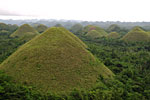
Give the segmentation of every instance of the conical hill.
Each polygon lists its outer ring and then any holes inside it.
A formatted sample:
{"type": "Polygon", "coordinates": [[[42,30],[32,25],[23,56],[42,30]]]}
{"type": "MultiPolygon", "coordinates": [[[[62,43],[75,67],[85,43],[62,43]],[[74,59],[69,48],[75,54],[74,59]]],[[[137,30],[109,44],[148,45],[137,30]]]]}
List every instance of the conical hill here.
{"type": "Polygon", "coordinates": [[[103,29],[100,27],[92,25],[88,25],[84,27],[83,32],[86,36],[88,36],[92,38],[96,38],[104,36],[108,35],[107,34],[104,29],[103,29]]]}
{"type": "Polygon", "coordinates": [[[35,36],[39,34],[34,28],[27,24],[24,24],[18,28],[15,32],[10,35],[10,37],[14,37],[23,38],[29,40],[33,38],[35,36]]]}
{"type": "Polygon", "coordinates": [[[150,41],[150,36],[148,32],[146,32],[139,27],[137,26],[135,27],[122,38],[122,40],[126,41],[135,42],[148,41],[150,41]]]}
{"type": "Polygon", "coordinates": [[[39,24],[34,26],[36,30],[40,33],[44,32],[47,28],[48,29],[49,28],[45,25],[43,24],[39,24]]]}
{"type": "Polygon", "coordinates": [[[120,37],[120,35],[116,32],[112,32],[108,34],[107,37],[108,38],[116,39],[120,37]]]}
{"type": "Polygon", "coordinates": [[[71,29],[69,30],[75,34],[82,34],[83,26],[80,24],[76,24],[74,25],[70,28],[71,29]]]}
{"type": "Polygon", "coordinates": [[[5,71],[8,74],[14,77],[17,83],[18,82],[29,84],[32,84],[39,88],[42,92],[52,91],[53,92],[68,92],[74,88],[84,88],[88,89],[94,85],[99,75],[102,75],[104,78],[112,76],[113,74],[110,70],[101,63],[88,51],[86,49],[83,45],[84,43],[81,44],[82,41],[78,41],[80,40],[70,32],[63,28],[57,27],[52,27],[23,45],[14,53],[10,56],[0,65],[0,69],[5,71]]]}
{"type": "Polygon", "coordinates": [[[104,35],[99,32],[95,30],[93,30],[89,31],[86,35],[87,36],[90,38],[95,39],[93,38],[98,38],[104,36],[104,35]]]}

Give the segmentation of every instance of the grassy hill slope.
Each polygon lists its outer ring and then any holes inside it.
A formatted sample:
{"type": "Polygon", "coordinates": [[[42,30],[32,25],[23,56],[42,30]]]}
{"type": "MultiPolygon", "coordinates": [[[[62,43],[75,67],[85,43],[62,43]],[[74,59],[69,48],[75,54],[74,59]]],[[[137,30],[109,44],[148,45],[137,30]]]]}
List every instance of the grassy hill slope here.
{"type": "Polygon", "coordinates": [[[16,82],[19,82],[28,84],[32,84],[39,88],[42,92],[52,91],[53,92],[68,92],[74,88],[84,88],[88,89],[94,85],[99,75],[104,76],[102,77],[107,78],[113,75],[113,73],[106,67],[101,63],[88,51],[87,51],[83,45],[84,43],[81,44],[79,40],[70,32],[63,28],[59,28],[53,27],[44,32],[22,46],[14,53],[0,65],[0,69],[4,70],[6,73],[14,77],[16,82]]]}
{"type": "Polygon", "coordinates": [[[137,42],[146,41],[150,41],[150,36],[148,32],[146,32],[139,27],[135,27],[123,37],[122,40],[133,42],[137,42]]]}
{"type": "Polygon", "coordinates": [[[10,37],[16,37],[21,38],[25,40],[30,40],[31,39],[35,36],[39,34],[34,28],[27,24],[23,24],[25,25],[20,26],[15,32],[10,35],[10,37]]]}

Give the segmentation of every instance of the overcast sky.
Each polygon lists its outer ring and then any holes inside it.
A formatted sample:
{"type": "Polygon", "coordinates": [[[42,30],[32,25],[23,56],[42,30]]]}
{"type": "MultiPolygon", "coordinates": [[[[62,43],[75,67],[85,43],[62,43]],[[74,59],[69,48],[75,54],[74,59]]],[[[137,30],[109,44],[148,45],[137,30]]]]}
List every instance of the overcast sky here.
{"type": "Polygon", "coordinates": [[[1,0],[0,7],[0,18],[12,18],[17,19],[32,18],[36,18],[57,19],[79,20],[98,21],[150,21],[150,0],[1,0]]]}

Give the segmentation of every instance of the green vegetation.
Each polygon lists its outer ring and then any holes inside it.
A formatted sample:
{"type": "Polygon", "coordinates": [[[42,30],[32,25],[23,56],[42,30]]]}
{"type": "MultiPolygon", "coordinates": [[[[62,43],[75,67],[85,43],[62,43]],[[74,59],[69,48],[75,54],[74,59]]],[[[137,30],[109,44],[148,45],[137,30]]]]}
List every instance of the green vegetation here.
{"type": "Polygon", "coordinates": [[[13,78],[7,75],[3,73],[5,72],[0,71],[0,100],[42,100],[40,99],[44,100],[44,96],[43,96],[36,90],[35,89],[35,88],[31,86],[27,86],[19,84],[14,83],[12,79],[13,78]]]}
{"type": "MultiPolygon", "coordinates": [[[[89,91],[81,90],[79,90],[75,89],[68,94],[69,95],[63,94],[55,94],[50,92],[46,94],[42,94],[38,91],[36,90],[38,89],[32,86],[19,84],[15,83],[12,79],[12,77],[8,76],[2,72],[0,72],[0,99],[3,100],[113,100],[111,99],[117,100],[115,99],[120,99],[120,98],[116,96],[120,96],[115,94],[118,90],[114,90],[117,88],[112,89],[115,91],[111,91],[107,90],[106,86],[103,85],[99,83],[96,87],[89,91]],[[111,96],[114,95],[115,97],[111,96]]],[[[120,86],[118,81],[111,82],[111,80],[108,80],[110,84],[114,84],[118,86],[120,86]]]]}
{"type": "Polygon", "coordinates": [[[8,74],[14,77],[15,81],[21,83],[31,84],[35,86],[40,90],[43,92],[47,92],[50,91],[58,93],[71,91],[74,88],[80,89],[83,88],[90,89],[96,82],[99,75],[105,79],[111,77],[113,74],[110,70],[101,63],[88,51],[86,49],[75,37],[72,33],[68,32],[67,31],[66,29],[53,27],[33,39],[22,46],[14,53],[5,60],[1,65],[0,69],[4,71],[8,74]]]}
{"type": "MultiPolygon", "coordinates": [[[[25,42],[20,39],[22,38],[12,38],[8,36],[17,29],[16,25],[12,25],[2,24],[2,29],[0,26],[0,63],[3,62],[0,66],[1,70],[5,71],[5,73],[0,71],[0,100],[66,100],[150,100],[150,46],[150,42],[144,40],[140,41],[128,42],[119,38],[108,38],[108,36],[113,37],[111,35],[113,32],[105,37],[101,37],[92,39],[86,36],[87,32],[85,32],[85,28],[80,34],[72,33],[62,27],[57,28],[55,27],[49,29],[43,33],[21,46],[19,46],[25,42]],[[78,35],[85,43],[84,43],[77,37],[74,34],[78,35]],[[113,78],[109,77],[113,76],[113,78]],[[106,65],[107,67],[103,66],[106,65]]],[[[134,32],[134,36],[133,40],[137,36],[138,38],[147,39],[149,35],[149,30],[144,31],[139,27],[135,27],[129,33],[125,30],[121,28],[119,33],[122,37],[126,32],[127,34],[134,32]],[[139,35],[136,35],[135,34],[142,34],[148,34],[148,35],[144,35],[144,38],[139,35]]],[[[90,31],[98,31],[93,29],[90,31]]]]}
{"type": "MultiPolygon", "coordinates": [[[[97,84],[90,90],[74,90],[69,93],[69,94],[65,95],[49,93],[47,94],[42,94],[36,90],[38,90],[39,89],[32,87],[34,86],[19,85],[15,83],[13,82],[15,81],[7,81],[9,77],[6,77],[6,75],[0,73],[0,78],[1,80],[0,85],[1,89],[0,96],[1,98],[10,99],[15,99],[19,98],[21,100],[27,99],[40,100],[65,100],[117,100],[149,100],[150,98],[150,87],[149,89],[150,73],[149,64],[150,58],[150,54],[149,50],[150,50],[149,42],[148,42],[126,43],[126,42],[119,40],[115,40],[104,38],[100,38],[93,41],[85,39],[89,48],[90,51],[96,56],[106,65],[116,74],[113,80],[110,79],[108,80],[100,76],[98,81],[97,79],[97,84]],[[8,86],[9,83],[9,88],[8,86]]],[[[53,80],[58,79],[55,77],[53,77],[53,80]]],[[[40,65],[36,67],[40,67],[40,65]]]]}
{"type": "Polygon", "coordinates": [[[10,34],[15,31],[18,27],[17,25],[6,24],[4,23],[0,23],[0,35],[6,35],[10,34]]]}
{"type": "Polygon", "coordinates": [[[44,32],[47,28],[48,30],[48,27],[46,25],[42,24],[37,24],[39,25],[35,25],[34,28],[40,33],[44,32]]]}
{"type": "Polygon", "coordinates": [[[125,27],[120,27],[120,26],[116,24],[113,24],[109,26],[106,30],[106,32],[111,33],[111,32],[115,32],[119,33],[121,37],[125,35],[125,34],[129,32],[129,29],[125,27]]]}
{"type": "Polygon", "coordinates": [[[31,39],[37,35],[39,34],[34,28],[27,24],[23,24],[25,25],[20,26],[15,32],[10,35],[10,37],[15,37],[19,38],[24,41],[27,41],[31,39]]]}
{"type": "Polygon", "coordinates": [[[107,38],[116,39],[120,37],[120,35],[116,32],[112,32],[108,34],[107,37],[107,38]]]}
{"type": "Polygon", "coordinates": [[[17,49],[17,47],[24,43],[25,42],[18,40],[20,39],[10,38],[9,35],[14,32],[17,28],[17,26],[15,25],[9,25],[2,23],[0,23],[0,63],[3,61],[17,49]]]}
{"type": "Polygon", "coordinates": [[[19,46],[25,42],[22,42],[17,39],[13,39],[9,38],[6,36],[1,36],[0,34],[0,63],[2,63],[2,61],[3,61],[14,52],[17,48],[19,46]]]}
{"type": "Polygon", "coordinates": [[[148,32],[146,32],[139,27],[137,26],[135,27],[122,38],[122,40],[129,42],[137,42],[146,41],[150,41],[150,36],[148,32]]]}
{"type": "MultiPolygon", "coordinates": [[[[149,84],[150,78],[150,69],[149,65],[150,57],[150,51],[149,53],[150,47],[149,42],[134,42],[128,43],[121,40],[110,39],[104,38],[100,38],[93,41],[89,40],[86,39],[90,51],[96,56],[110,69],[115,73],[115,80],[112,81],[112,84],[108,83],[105,83],[106,87],[110,88],[107,90],[109,91],[113,91],[114,93],[116,95],[113,95],[113,93],[109,92],[112,97],[111,100],[149,100],[150,98],[150,82],[149,84]]],[[[108,100],[110,99],[105,99],[108,100]]]]}

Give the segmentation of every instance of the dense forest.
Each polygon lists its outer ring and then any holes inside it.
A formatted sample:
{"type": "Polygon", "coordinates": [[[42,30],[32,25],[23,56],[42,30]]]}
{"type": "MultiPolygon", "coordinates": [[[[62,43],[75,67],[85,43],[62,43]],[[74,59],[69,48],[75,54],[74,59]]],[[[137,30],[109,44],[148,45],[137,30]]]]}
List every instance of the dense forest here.
{"type": "MultiPolygon", "coordinates": [[[[145,34],[149,34],[149,30],[142,27],[139,27],[133,30],[129,29],[125,29],[115,24],[118,22],[112,24],[108,27],[104,29],[97,26],[83,26],[80,24],[76,25],[75,23],[68,29],[72,32],[82,40],[87,46],[87,50],[91,52],[94,56],[96,58],[102,63],[110,69],[115,75],[111,78],[107,79],[100,74],[95,85],[91,88],[87,90],[83,88],[84,89],[74,89],[66,94],[59,94],[51,92],[45,93],[41,93],[35,86],[27,84],[26,83],[22,84],[15,82],[13,77],[7,74],[3,71],[0,71],[0,100],[150,100],[150,41],[125,41],[122,39],[125,35],[129,34],[134,31],[138,33],[137,31],[143,32],[145,34]],[[115,38],[107,38],[107,34],[111,32],[116,32],[120,35],[115,38]],[[85,34],[95,34],[92,38],[85,34]],[[94,33],[90,32],[94,29],[94,33]],[[105,34],[103,35],[99,33],[105,34]]],[[[0,26],[0,64],[5,60],[13,53],[22,45],[26,42],[31,40],[25,40],[21,38],[15,37],[10,36],[18,29],[18,25],[13,25],[1,23],[0,26]]],[[[59,25],[58,27],[64,27],[59,25]]],[[[63,31],[67,33],[64,29],[63,31]]],[[[126,24],[121,23],[124,25],[126,24]]]]}
{"type": "Polygon", "coordinates": [[[150,56],[150,51],[149,53],[150,47],[149,42],[143,42],[127,43],[123,41],[119,40],[114,40],[103,38],[99,39],[98,39],[93,42],[89,41],[87,43],[90,51],[96,56],[108,67],[116,74],[115,78],[118,83],[114,83],[114,86],[112,86],[113,84],[108,84],[108,88],[115,88],[116,95],[115,94],[117,100],[125,99],[136,100],[149,100],[150,98],[149,96],[150,92],[150,87],[149,89],[150,83],[149,84],[150,78],[149,76],[150,72],[149,66],[150,56]]]}

